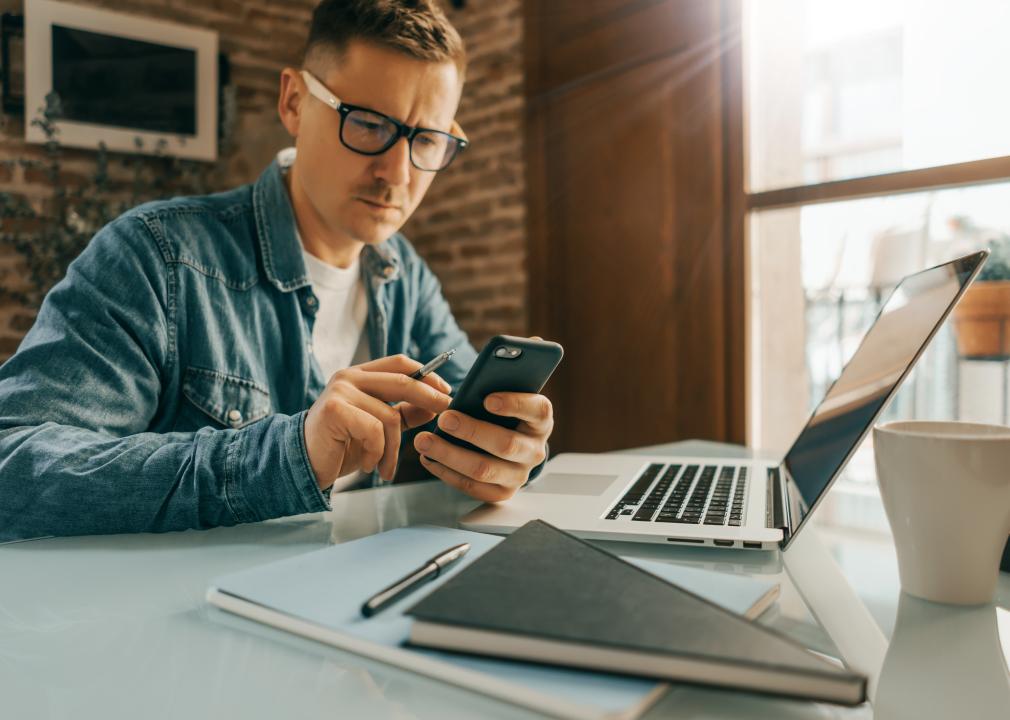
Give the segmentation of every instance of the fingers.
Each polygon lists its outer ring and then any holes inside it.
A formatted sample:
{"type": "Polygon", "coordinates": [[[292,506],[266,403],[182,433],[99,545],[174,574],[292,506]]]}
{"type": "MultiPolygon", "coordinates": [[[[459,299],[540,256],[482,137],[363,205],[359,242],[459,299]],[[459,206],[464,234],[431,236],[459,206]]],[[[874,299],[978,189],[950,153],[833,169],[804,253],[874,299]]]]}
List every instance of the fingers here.
{"type": "Polygon", "coordinates": [[[352,368],[341,372],[340,379],[373,397],[386,402],[397,402],[404,401],[433,413],[437,414],[448,408],[451,398],[447,393],[422,381],[415,380],[404,374],[375,371],[364,371],[352,368]]]}
{"type": "Polygon", "coordinates": [[[403,421],[399,410],[364,392],[355,386],[347,378],[340,378],[327,389],[334,396],[334,407],[340,405],[352,407],[369,415],[377,421],[381,427],[382,433],[377,445],[379,456],[377,461],[371,464],[371,468],[366,468],[362,464],[362,469],[370,471],[376,467],[383,478],[389,480],[394,475],[398,458],[403,421]]]}
{"type": "Polygon", "coordinates": [[[386,480],[392,480],[397,465],[402,427],[402,417],[398,409],[387,404],[355,388],[350,388],[345,396],[353,405],[373,416],[383,425],[383,443],[381,457],[378,463],[378,470],[381,477],[386,480]]]}
{"type": "Polygon", "coordinates": [[[447,484],[460,490],[470,496],[485,502],[500,502],[508,499],[514,494],[515,489],[476,481],[464,475],[422,455],[420,461],[423,467],[433,475],[447,484]]]}
{"type": "Polygon", "coordinates": [[[486,451],[499,458],[525,466],[532,467],[540,464],[545,456],[544,442],[540,438],[501,427],[495,424],[475,419],[455,411],[447,411],[439,417],[438,424],[446,433],[466,441],[486,451]]]}
{"type": "Polygon", "coordinates": [[[500,392],[489,395],[485,398],[484,405],[488,411],[501,416],[518,418],[526,423],[538,435],[549,435],[553,427],[553,409],[550,400],[543,395],[526,393],[512,393],[500,392]]]}
{"type": "Polygon", "coordinates": [[[404,401],[436,414],[446,409],[451,401],[449,395],[452,391],[452,386],[434,372],[418,381],[409,376],[422,367],[421,363],[402,354],[398,354],[373,360],[335,373],[330,383],[343,379],[347,380],[356,387],[373,396],[390,403],[404,401]]]}
{"type": "MultiPolygon", "coordinates": [[[[364,371],[402,374],[408,376],[422,367],[421,363],[403,354],[399,354],[381,358],[361,364],[355,367],[364,371]]],[[[452,393],[452,386],[433,371],[420,381],[447,394],[452,393]]]]}
{"type": "Polygon", "coordinates": [[[329,426],[332,439],[339,442],[357,441],[362,450],[361,468],[367,472],[373,471],[382,458],[385,445],[385,436],[383,423],[369,413],[346,402],[339,402],[335,397],[326,407],[323,414],[324,422],[329,426]]]}
{"type": "Polygon", "coordinates": [[[340,474],[356,469],[372,472],[377,470],[383,478],[392,479],[395,473],[403,430],[429,421],[449,406],[451,387],[434,373],[419,381],[408,376],[421,365],[402,354],[384,358],[334,373],[324,391],[306,414],[304,436],[311,467],[323,488],[340,474]]]}
{"type": "Polygon", "coordinates": [[[517,489],[527,480],[528,469],[520,465],[492,456],[457,446],[429,432],[420,432],[415,439],[415,447],[422,456],[426,456],[463,476],[483,484],[490,484],[513,489],[517,489]]]}
{"type": "Polygon", "coordinates": [[[435,414],[407,403],[399,403],[393,407],[399,412],[401,419],[401,430],[404,431],[427,423],[435,417],[435,414]]]}
{"type": "Polygon", "coordinates": [[[405,374],[409,374],[422,367],[421,363],[411,358],[404,354],[398,354],[380,358],[363,363],[354,367],[370,371],[393,372],[405,374]]]}

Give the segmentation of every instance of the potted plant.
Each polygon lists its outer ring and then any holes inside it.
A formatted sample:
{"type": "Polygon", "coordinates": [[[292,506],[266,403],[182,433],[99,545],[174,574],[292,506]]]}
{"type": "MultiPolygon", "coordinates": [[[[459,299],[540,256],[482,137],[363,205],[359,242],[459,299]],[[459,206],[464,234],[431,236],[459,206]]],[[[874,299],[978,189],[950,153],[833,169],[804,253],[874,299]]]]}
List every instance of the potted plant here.
{"type": "Polygon", "coordinates": [[[954,310],[953,319],[959,355],[966,358],[1010,358],[1010,235],[1003,234],[989,241],[990,256],[975,281],[968,289],[954,310]]]}

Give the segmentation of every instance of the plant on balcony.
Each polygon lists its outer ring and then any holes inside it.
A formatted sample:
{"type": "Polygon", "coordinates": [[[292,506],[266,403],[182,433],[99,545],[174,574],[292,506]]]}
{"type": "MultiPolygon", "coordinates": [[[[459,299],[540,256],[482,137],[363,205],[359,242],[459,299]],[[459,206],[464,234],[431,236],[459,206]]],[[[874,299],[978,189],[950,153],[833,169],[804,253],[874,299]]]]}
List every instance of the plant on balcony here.
{"type": "Polygon", "coordinates": [[[988,242],[990,255],[976,280],[963,296],[954,311],[953,320],[956,333],[959,354],[963,357],[977,359],[1001,359],[1010,357],[1010,235],[1002,233],[988,242]]]}

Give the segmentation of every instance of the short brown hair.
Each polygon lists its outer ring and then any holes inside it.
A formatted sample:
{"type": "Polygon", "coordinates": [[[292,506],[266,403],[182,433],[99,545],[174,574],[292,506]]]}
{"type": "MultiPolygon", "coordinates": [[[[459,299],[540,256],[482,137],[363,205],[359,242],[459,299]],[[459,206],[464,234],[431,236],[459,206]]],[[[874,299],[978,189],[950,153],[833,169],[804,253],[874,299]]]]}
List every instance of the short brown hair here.
{"type": "Polygon", "coordinates": [[[453,61],[462,75],[465,69],[466,59],[464,43],[458,33],[435,0],[324,0],[315,8],[304,55],[305,62],[328,51],[339,58],[351,40],[360,39],[393,49],[418,59],[436,62],[453,61]]]}

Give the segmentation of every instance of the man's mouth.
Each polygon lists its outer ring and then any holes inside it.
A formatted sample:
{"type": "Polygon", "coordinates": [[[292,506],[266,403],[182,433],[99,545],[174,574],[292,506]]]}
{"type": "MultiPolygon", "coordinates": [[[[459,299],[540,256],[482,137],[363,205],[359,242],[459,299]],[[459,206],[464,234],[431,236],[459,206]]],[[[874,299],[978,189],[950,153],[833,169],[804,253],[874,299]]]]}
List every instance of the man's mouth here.
{"type": "Polygon", "coordinates": [[[369,206],[380,209],[396,210],[400,209],[398,205],[393,205],[362,197],[358,197],[354,198],[369,206]]]}

